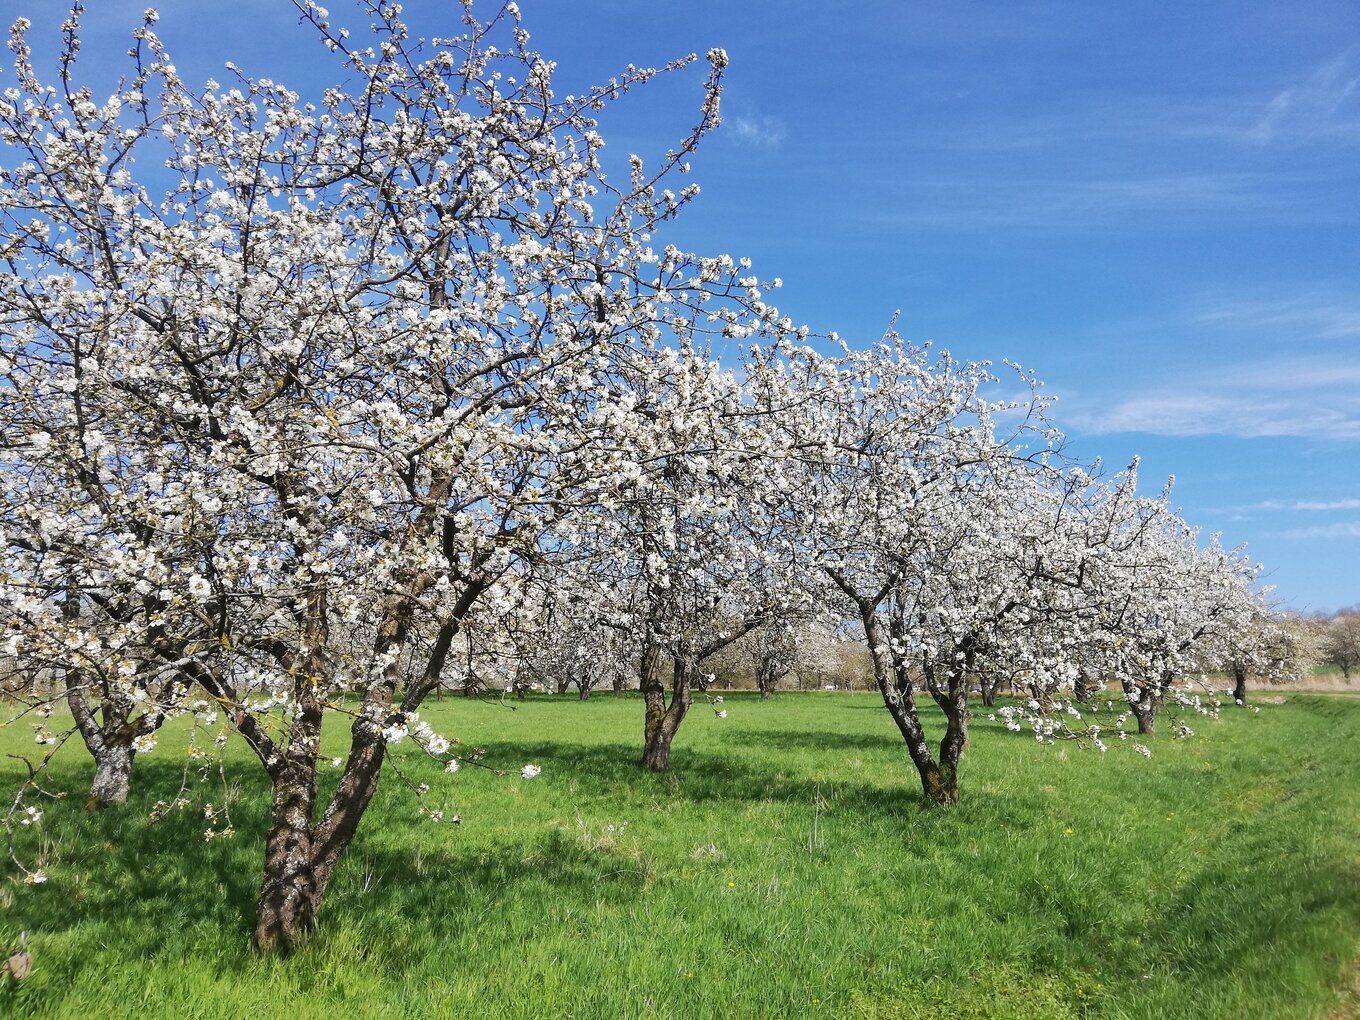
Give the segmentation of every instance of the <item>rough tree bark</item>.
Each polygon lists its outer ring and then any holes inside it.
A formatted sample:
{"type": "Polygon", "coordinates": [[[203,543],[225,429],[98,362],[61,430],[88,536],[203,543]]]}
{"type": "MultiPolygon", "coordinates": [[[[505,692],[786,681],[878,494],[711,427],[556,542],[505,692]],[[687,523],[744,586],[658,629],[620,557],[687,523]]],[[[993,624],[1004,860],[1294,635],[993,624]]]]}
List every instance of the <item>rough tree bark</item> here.
{"type": "MultiPolygon", "coordinates": [[[[393,704],[401,679],[398,657],[387,654],[405,643],[422,583],[414,581],[402,593],[390,595],[384,607],[374,647],[375,658],[391,658],[385,674],[366,693],[363,706],[351,726],[351,745],[338,787],[320,819],[316,821],[319,742],[327,665],[325,661],[324,595],[309,608],[308,652],[297,669],[296,703],[298,707],[284,748],[276,745],[252,716],[237,714],[238,727],[273,779],[273,802],[253,944],[260,952],[288,954],[298,939],[312,929],[333,871],[348,847],[377,788],[386,747],[383,727],[404,721],[406,713],[415,711],[438,683],[462,617],[492,581],[483,576],[469,582],[450,616],[442,622],[420,680],[407,688],[399,705],[393,704]]],[[[207,676],[199,680],[213,694],[227,691],[221,681],[207,676]]]]}
{"type": "Polygon", "coordinates": [[[958,803],[958,765],[967,742],[968,711],[966,690],[951,693],[940,706],[946,711],[947,727],[938,762],[932,753],[919,717],[914,688],[904,661],[890,650],[873,602],[862,600],[859,604],[866,637],[870,648],[876,682],[887,708],[906,744],[909,756],[917,770],[925,797],[938,805],[949,806],[958,803]]]}
{"type": "Polygon", "coordinates": [[[129,793],[135,753],[133,742],[140,735],[153,733],[163,717],[153,714],[134,717],[136,706],[128,700],[112,696],[103,697],[94,709],[89,705],[78,673],[68,678],[66,700],[81,736],[95,763],[95,771],[86,805],[87,810],[103,809],[126,802],[129,793]]]}
{"type": "Polygon", "coordinates": [[[644,633],[640,666],[640,681],[646,706],[643,766],[652,771],[667,771],[670,766],[670,751],[671,743],[692,703],[693,686],[700,675],[700,665],[710,657],[766,622],[766,616],[758,615],[746,619],[734,627],[703,643],[683,641],[670,649],[673,664],[670,699],[667,703],[665,685],[661,678],[662,649],[649,622],[644,633]]]}
{"type": "Polygon", "coordinates": [[[995,706],[998,683],[995,679],[984,676],[980,682],[981,699],[984,706],[990,708],[995,706]]]}
{"type": "Polygon", "coordinates": [[[673,664],[670,703],[667,703],[665,685],[662,679],[661,661],[662,651],[658,642],[649,634],[643,641],[639,677],[645,704],[645,726],[642,765],[650,771],[667,771],[670,767],[670,752],[672,740],[692,702],[690,683],[691,672],[682,656],[676,657],[673,664]]]}
{"type": "Polygon", "coordinates": [[[1143,686],[1136,701],[1131,702],[1130,706],[1138,725],[1138,733],[1150,736],[1155,734],[1156,717],[1159,705],[1159,700],[1148,686],[1143,686]]]}

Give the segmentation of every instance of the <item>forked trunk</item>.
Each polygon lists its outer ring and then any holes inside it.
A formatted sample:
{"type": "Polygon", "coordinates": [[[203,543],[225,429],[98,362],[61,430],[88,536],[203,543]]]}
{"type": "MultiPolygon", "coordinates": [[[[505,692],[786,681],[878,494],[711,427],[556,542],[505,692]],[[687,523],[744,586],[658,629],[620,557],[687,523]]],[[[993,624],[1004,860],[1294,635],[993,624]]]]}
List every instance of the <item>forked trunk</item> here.
{"type": "Polygon", "coordinates": [[[909,755],[917,771],[925,797],[936,804],[948,806],[958,803],[957,755],[952,762],[937,762],[932,754],[917,713],[914,697],[908,694],[891,701],[885,696],[885,702],[906,743],[909,755]]]}
{"type": "MultiPolygon", "coordinates": [[[[862,618],[873,662],[875,679],[887,708],[906,744],[909,755],[918,773],[923,793],[928,800],[944,807],[958,802],[957,759],[943,765],[935,760],[920,721],[913,686],[907,675],[905,665],[889,652],[882,637],[882,627],[875,613],[861,606],[862,618]]],[[[949,741],[948,734],[942,752],[946,746],[961,754],[966,738],[966,719],[962,741],[949,741]]]]}
{"type": "Polygon", "coordinates": [[[640,677],[646,707],[644,745],[642,765],[649,770],[656,772],[668,771],[670,767],[670,752],[672,741],[692,702],[690,686],[691,665],[683,657],[674,660],[672,686],[669,705],[661,675],[661,650],[655,642],[647,641],[643,648],[640,677]]]}
{"type": "Polygon", "coordinates": [[[133,705],[124,699],[104,696],[93,709],[86,697],[78,672],[68,678],[66,699],[79,732],[95,763],[95,771],[86,805],[87,810],[102,809],[127,802],[135,753],[132,742],[139,733],[152,733],[159,724],[160,717],[145,715],[138,719],[130,721],[133,705]]]}

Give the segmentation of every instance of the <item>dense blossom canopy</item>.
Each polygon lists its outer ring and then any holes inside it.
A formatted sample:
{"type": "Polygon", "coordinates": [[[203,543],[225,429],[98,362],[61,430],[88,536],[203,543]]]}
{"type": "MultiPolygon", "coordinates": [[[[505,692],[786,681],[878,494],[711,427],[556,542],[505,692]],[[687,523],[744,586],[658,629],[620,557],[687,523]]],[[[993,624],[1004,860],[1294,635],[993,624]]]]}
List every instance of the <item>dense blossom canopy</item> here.
{"type": "Polygon", "coordinates": [[[253,749],[275,792],[256,943],[283,950],[307,926],[376,786],[389,747],[415,748],[458,768],[458,750],[418,716],[469,622],[569,634],[566,663],[525,654],[527,666],[579,678],[593,656],[629,657],[647,697],[646,764],[661,769],[707,659],[746,634],[816,617],[863,626],[879,686],[932,798],[954,800],[972,690],[1004,680],[1033,694],[1023,714],[1039,736],[1099,734],[1055,719],[1083,683],[1119,682],[1142,722],[1184,678],[1216,660],[1259,606],[1250,564],[1189,531],[1163,499],[1138,497],[1134,471],[1107,480],[1067,460],[1035,378],[1016,369],[1024,399],[996,399],[993,370],[889,338],[865,351],[819,345],[768,301],[771,289],[743,260],[689,253],[654,239],[697,193],[685,158],[717,121],[725,53],[714,49],[695,128],[653,166],[633,155],[626,182],[605,178],[594,112],[666,69],[634,69],[579,97],[554,94],[552,64],[531,50],[513,3],[482,21],[468,5],[457,37],[411,40],[397,4],[368,3],[372,38],[360,44],[310,0],[298,9],[354,85],[312,99],[229,66],[231,81],[195,88],[181,79],[153,30],[154,11],[135,35],[129,74],[105,100],[75,82],[80,6],[69,18],[57,85],[38,76],[21,19],[10,33],[15,75],[0,97],[0,502],[0,598],[6,659],[27,677],[30,708],[64,698],[100,769],[91,798],[103,804],[125,798],[133,755],[150,748],[164,719],[190,714],[220,742],[228,725],[253,749]],[[338,711],[351,717],[352,741],[332,800],[317,799],[321,719],[338,711]],[[938,759],[929,749],[914,698],[921,691],[945,709],[948,728],[938,759]]]}

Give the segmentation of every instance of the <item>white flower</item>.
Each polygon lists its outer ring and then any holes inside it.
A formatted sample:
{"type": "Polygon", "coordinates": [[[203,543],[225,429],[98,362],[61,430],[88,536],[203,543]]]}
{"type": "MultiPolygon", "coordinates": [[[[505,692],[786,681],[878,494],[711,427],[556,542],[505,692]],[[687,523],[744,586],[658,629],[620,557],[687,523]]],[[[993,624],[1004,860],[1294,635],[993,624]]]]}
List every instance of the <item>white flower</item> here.
{"type": "Polygon", "coordinates": [[[39,868],[26,876],[26,882],[30,884],[41,884],[47,882],[48,877],[43,869],[39,868]]]}
{"type": "Polygon", "coordinates": [[[726,719],[728,714],[726,709],[717,712],[717,717],[721,719],[726,719]]]}
{"type": "Polygon", "coordinates": [[[455,773],[459,771],[460,765],[458,759],[450,759],[445,766],[445,771],[451,773],[455,773]]]}
{"type": "Polygon", "coordinates": [[[188,588],[190,595],[197,599],[204,599],[208,597],[212,594],[212,589],[208,580],[197,574],[190,575],[188,583],[188,588]]]}
{"type": "Polygon", "coordinates": [[[133,750],[138,753],[147,753],[154,749],[156,745],[156,740],[154,734],[143,734],[134,738],[131,745],[133,750]]]}
{"type": "Polygon", "coordinates": [[[533,764],[526,764],[520,771],[522,778],[528,780],[538,776],[541,772],[541,768],[533,764]]]}

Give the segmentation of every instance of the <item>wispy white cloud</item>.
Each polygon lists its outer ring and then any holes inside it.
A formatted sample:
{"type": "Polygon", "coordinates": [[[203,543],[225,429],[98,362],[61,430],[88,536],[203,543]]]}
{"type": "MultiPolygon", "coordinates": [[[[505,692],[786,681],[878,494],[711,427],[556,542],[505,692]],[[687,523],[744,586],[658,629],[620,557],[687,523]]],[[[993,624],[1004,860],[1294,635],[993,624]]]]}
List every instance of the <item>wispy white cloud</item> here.
{"type": "Polygon", "coordinates": [[[1319,511],[1323,512],[1343,510],[1360,510],[1360,499],[1340,499],[1336,500],[1321,501],[1299,500],[1294,502],[1292,509],[1302,511],[1319,511]]]}
{"type": "MultiPolygon", "coordinates": [[[[1360,158],[1360,61],[1348,50],[1315,67],[1301,70],[1296,79],[1227,94],[1205,96],[1078,94],[1035,115],[1016,115],[1002,102],[1003,117],[988,111],[913,135],[913,143],[926,155],[914,164],[936,168],[930,176],[913,174],[883,182],[884,195],[872,215],[893,228],[1010,229],[1049,233],[1077,233],[1118,227],[1136,230],[1196,227],[1206,223],[1324,225],[1360,222],[1360,206],[1354,202],[1354,168],[1360,158]]],[[[1357,327],[1351,308],[1339,307],[1334,324],[1321,321],[1316,326],[1349,337],[1357,327]]]]}
{"type": "Polygon", "coordinates": [[[1255,503],[1226,508],[1222,511],[1245,514],[1261,512],[1330,512],[1360,510],[1360,497],[1326,500],[1263,500],[1255,503]]]}
{"type": "Polygon", "coordinates": [[[1175,390],[1144,393],[1114,402],[1103,409],[1074,414],[1073,419],[1081,428],[1095,433],[1138,432],[1175,437],[1229,435],[1247,438],[1288,437],[1334,440],[1360,440],[1360,413],[1352,409],[1317,407],[1306,401],[1291,402],[1262,400],[1258,395],[1226,393],[1220,390],[1179,388],[1175,390]]]}
{"type": "Polygon", "coordinates": [[[769,116],[751,116],[738,115],[725,117],[724,122],[735,139],[744,143],[763,148],[776,148],[782,144],[786,135],[785,125],[780,118],[769,116]]]}
{"type": "Polygon", "coordinates": [[[1265,301],[1231,301],[1217,304],[1196,315],[1194,321],[1257,329],[1268,329],[1285,332],[1296,338],[1342,339],[1360,336],[1360,303],[1340,303],[1324,298],[1314,298],[1305,296],[1265,301]]]}
{"type": "Polygon", "coordinates": [[[1233,353],[1242,360],[1202,361],[1195,369],[1168,371],[1118,392],[1107,391],[1102,400],[1088,393],[1069,404],[1070,421],[1092,433],[1137,432],[1167,436],[1293,437],[1348,442],[1360,440],[1360,359],[1348,347],[1338,348],[1330,344],[1290,345],[1291,333],[1270,344],[1271,351],[1287,351],[1285,355],[1252,357],[1250,351],[1263,349],[1241,342],[1233,353]]]}
{"type": "Polygon", "coordinates": [[[1088,149],[1149,152],[1193,142],[1252,149],[1296,147],[1314,143],[1345,146],[1360,143],[1360,69],[1353,50],[1347,50],[1302,73],[1295,82],[1277,84],[1273,93],[1265,90],[1193,97],[1149,94],[1112,97],[1101,94],[1071,96],[1064,104],[1050,105],[1040,114],[991,122],[968,121],[956,130],[924,139],[936,145],[965,151],[1018,152],[1077,147],[1088,149]]]}
{"type": "Polygon", "coordinates": [[[1351,52],[1347,51],[1317,66],[1306,79],[1283,89],[1273,96],[1245,137],[1260,144],[1309,141],[1323,136],[1348,135],[1354,137],[1360,129],[1360,75],[1355,73],[1351,52]]]}
{"type": "Polygon", "coordinates": [[[1053,176],[988,172],[910,179],[892,184],[891,206],[865,214],[866,221],[879,228],[1015,229],[1041,233],[1077,233],[1117,228],[1133,231],[1175,229],[1225,221],[1299,225],[1310,222],[1335,224],[1339,218],[1360,221],[1360,211],[1317,198],[1331,187],[1323,178],[1249,171],[1175,172],[1133,176],[1095,172],[1053,176]]]}
{"type": "Polygon", "coordinates": [[[1360,521],[1349,521],[1331,524],[1292,529],[1288,529],[1278,533],[1279,537],[1292,540],[1343,539],[1360,538],[1360,521]]]}

